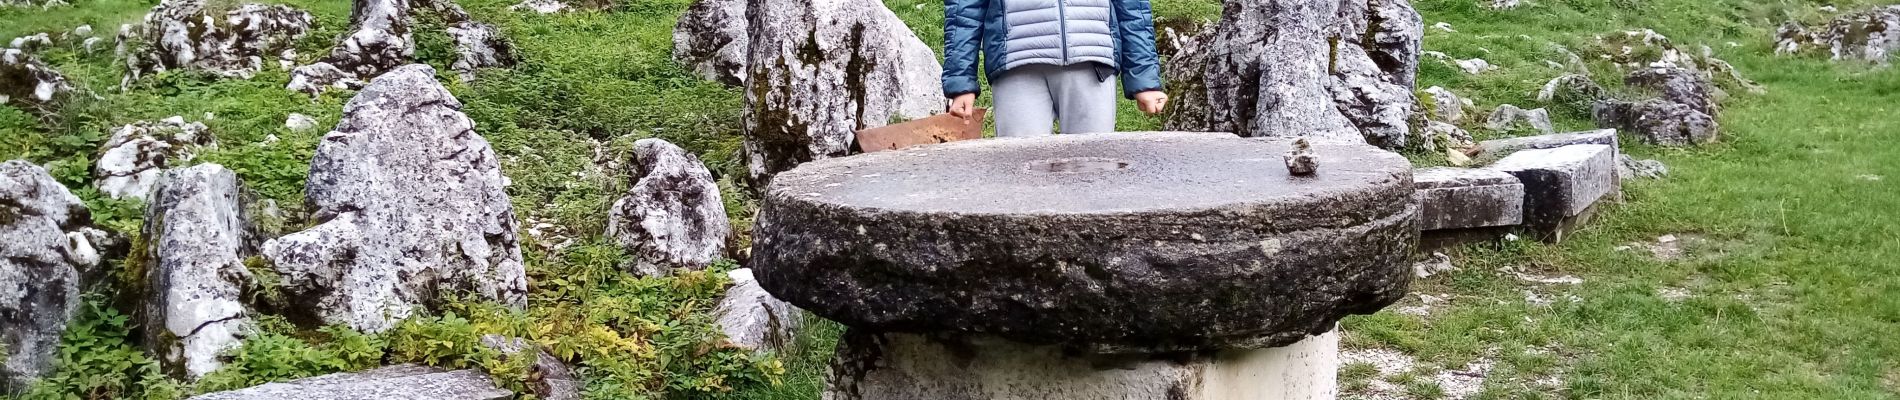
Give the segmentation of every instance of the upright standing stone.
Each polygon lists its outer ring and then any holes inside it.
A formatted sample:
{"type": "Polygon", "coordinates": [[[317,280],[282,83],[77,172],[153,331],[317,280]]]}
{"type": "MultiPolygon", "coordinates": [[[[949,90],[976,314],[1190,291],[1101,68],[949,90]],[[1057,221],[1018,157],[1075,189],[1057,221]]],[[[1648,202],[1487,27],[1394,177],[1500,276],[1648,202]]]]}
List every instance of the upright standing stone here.
{"type": "Polygon", "coordinates": [[[1361,139],[1386,148],[1406,145],[1409,134],[1408,118],[1416,100],[1412,94],[1422,33],[1420,18],[1406,0],[1349,0],[1341,2],[1227,0],[1221,20],[1193,40],[1189,40],[1169,64],[1164,76],[1177,101],[1166,125],[1170,130],[1232,132],[1245,136],[1302,136],[1361,139]]]}
{"type": "Polygon", "coordinates": [[[267,242],[262,251],[283,279],[284,289],[298,311],[328,323],[344,324],[360,330],[378,332],[455,292],[519,307],[525,305],[526,277],[516,235],[518,230],[498,162],[487,141],[474,131],[473,122],[459,111],[462,104],[435,80],[433,68],[418,64],[397,68],[377,79],[348,102],[335,129],[321,139],[312,162],[305,192],[314,227],[267,242]]]}
{"type": "Polygon", "coordinates": [[[804,162],[847,155],[855,131],[884,125],[892,121],[921,118],[943,109],[944,101],[940,86],[941,64],[933,51],[912,33],[898,17],[877,0],[750,0],[747,10],[751,40],[744,116],[745,148],[755,189],[763,190],[771,176],[804,162]]]}
{"type": "Polygon", "coordinates": [[[774,297],[759,285],[750,269],[737,269],[727,273],[733,282],[715,308],[714,314],[716,321],[729,341],[741,347],[758,350],[785,350],[792,344],[795,334],[802,324],[800,310],[774,297]]]}
{"type": "Polygon", "coordinates": [[[89,213],[83,202],[52,178],[44,169],[24,161],[16,160],[0,163],[0,239],[0,279],[0,357],[0,394],[25,390],[33,381],[51,371],[61,336],[79,301],[78,269],[90,267],[100,260],[80,230],[90,224],[89,213]]]}
{"type": "Polygon", "coordinates": [[[680,18],[673,32],[673,58],[704,78],[735,86],[742,86],[747,76],[748,38],[749,26],[746,13],[748,0],[699,0],[694,2],[680,18]]]}
{"type": "Polygon", "coordinates": [[[1587,220],[1592,207],[1601,199],[1619,190],[1616,167],[1617,154],[1614,148],[1606,145],[1586,144],[1546,149],[1522,151],[1500,160],[1488,168],[1516,176],[1524,187],[1524,209],[1523,226],[1543,240],[1560,243],[1566,231],[1587,220]]]}
{"type": "Polygon", "coordinates": [[[248,78],[267,67],[265,59],[277,59],[276,65],[287,69],[298,57],[294,44],[311,30],[314,19],[308,12],[282,5],[243,4],[235,6],[207,7],[207,0],[164,0],[154,7],[135,28],[127,29],[117,40],[127,69],[121,85],[127,85],[145,75],[176,69],[195,69],[229,77],[248,78]]]}
{"type": "Polygon", "coordinates": [[[250,235],[240,201],[239,185],[235,173],[214,163],[167,171],[158,182],[148,207],[142,238],[148,244],[144,258],[153,264],[146,266],[148,292],[141,317],[147,349],[172,376],[197,379],[221,367],[220,353],[239,346],[249,324],[249,311],[241,301],[242,293],[253,280],[243,261],[255,253],[255,243],[250,235]]]}
{"type": "Polygon", "coordinates": [[[662,139],[646,138],[635,142],[634,156],[637,167],[633,185],[623,197],[614,203],[608,219],[608,235],[632,253],[634,273],[644,276],[659,276],[675,269],[703,269],[722,256],[731,229],[717,183],[696,156],[662,139]]]}

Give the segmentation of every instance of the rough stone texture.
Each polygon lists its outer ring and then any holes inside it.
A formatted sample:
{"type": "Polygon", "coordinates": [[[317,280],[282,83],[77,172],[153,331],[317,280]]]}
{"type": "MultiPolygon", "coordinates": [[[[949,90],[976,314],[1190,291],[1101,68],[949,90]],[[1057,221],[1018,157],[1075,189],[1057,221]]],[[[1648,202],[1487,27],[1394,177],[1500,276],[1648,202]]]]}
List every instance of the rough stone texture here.
{"type": "Polygon", "coordinates": [[[142,235],[147,244],[146,284],[149,289],[140,317],[145,333],[145,345],[170,375],[196,380],[223,365],[218,353],[239,346],[249,324],[249,312],[240,299],[252,279],[243,260],[255,254],[256,241],[248,231],[235,173],[216,164],[205,164],[167,171],[159,181],[148,206],[142,235]]]}
{"type": "Polygon", "coordinates": [[[506,357],[522,356],[524,352],[532,352],[536,360],[530,367],[530,375],[534,379],[526,384],[539,400],[576,400],[581,399],[582,382],[569,366],[544,350],[525,339],[489,334],[481,338],[481,345],[500,351],[506,357]]]}
{"type": "Polygon", "coordinates": [[[1852,59],[1869,61],[1884,65],[1889,64],[1893,53],[1900,50],[1900,5],[1889,5],[1840,16],[1823,26],[1811,29],[1793,21],[1784,24],[1777,32],[1776,54],[1791,54],[1809,51],[1826,51],[1832,60],[1852,59]]]}
{"type": "Polygon", "coordinates": [[[496,387],[490,377],[473,370],[449,371],[437,368],[413,365],[398,365],[357,372],[332,374],[286,382],[272,383],[237,390],[205,394],[189,398],[193,400],[273,400],[286,399],[309,400],[499,400],[513,398],[513,393],[496,387]]]}
{"type": "Polygon", "coordinates": [[[638,276],[660,276],[676,269],[702,270],[723,255],[731,228],[716,181],[696,156],[662,139],[648,138],[634,143],[635,172],[632,186],[625,195],[614,203],[608,219],[607,235],[629,250],[634,259],[630,266],[638,276]]]}
{"type": "Polygon", "coordinates": [[[284,128],[294,131],[302,131],[316,128],[318,121],[313,117],[298,113],[291,113],[287,116],[284,128]]]}
{"type": "Polygon", "coordinates": [[[1597,144],[1608,145],[1614,148],[1619,146],[1617,131],[1613,129],[1601,129],[1597,130],[1547,135],[1528,136],[1489,140],[1478,143],[1482,150],[1476,161],[1487,164],[1522,150],[1547,149],[1580,144],[1597,144]]]}
{"type": "Polygon", "coordinates": [[[1465,115],[1464,109],[1471,106],[1471,102],[1442,87],[1433,86],[1424,90],[1430,96],[1430,112],[1427,116],[1429,120],[1451,123],[1461,122],[1465,115]]]}
{"type": "Polygon", "coordinates": [[[1651,159],[1636,159],[1624,154],[1618,157],[1618,178],[1625,181],[1636,178],[1659,179],[1667,177],[1669,171],[1667,166],[1660,161],[1651,159]]]}
{"type": "Polygon", "coordinates": [[[284,5],[243,4],[225,9],[207,8],[207,0],[165,0],[153,8],[136,27],[124,30],[118,38],[121,54],[127,67],[122,86],[127,85],[145,75],[176,69],[197,69],[224,76],[248,79],[266,67],[265,58],[277,59],[281,68],[287,68],[296,61],[295,42],[311,30],[314,19],[310,13],[284,5]]]}
{"type": "Polygon", "coordinates": [[[1421,135],[1424,142],[1422,147],[1428,150],[1441,151],[1462,151],[1475,145],[1470,132],[1450,123],[1435,121],[1427,121],[1421,135]]]}
{"type": "Polygon", "coordinates": [[[1163,74],[1176,102],[1166,125],[1169,130],[1231,132],[1245,136],[1309,136],[1327,138],[1359,138],[1388,149],[1404,146],[1409,135],[1408,118],[1416,100],[1412,94],[1423,28],[1418,14],[1405,0],[1347,0],[1339,2],[1225,0],[1223,17],[1192,40],[1184,40],[1163,74]]]}
{"type": "Polygon", "coordinates": [[[1493,170],[1439,167],[1418,170],[1414,176],[1415,186],[1418,191],[1420,230],[1458,229],[1516,225],[1522,222],[1523,212],[1524,186],[1511,174],[1493,170]]]}
{"type": "Polygon", "coordinates": [[[924,118],[945,108],[941,88],[941,65],[936,55],[893,13],[877,0],[750,0],[747,13],[750,39],[746,103],[743,117],[745,145],[754,190],[768,187],[772,175],[809,161],[847,155],[856,130],[886,125],[889,121],[924,118]]]}
{"type": "Polygon", "coordinates": [[[317,62],[294,69],[287,89],[313,94],[332,88],[355,88],[393,68],[412,62],[416,45],[412,37],[417,12],[432,13],[447,26],[447,33],[454,43],[456,58],[449,67],[464,81],[474,80],[477,69],[512,66],[517,60],[512,46],[494,26],[476,21],[451,0],[353,0],[350,33],[332,49],[330,54],[317,62]]]}
{"type": "Polygon", "coordinates": [[[1677,67],[1654,67],[1632,71],[1626,79],[1626,86],[1656,91],[1659,97],[1641,101],[1626,101],[1614,99],[1601,99],[1591,108],[1598,127],[1617,128],[1634,133],[1648,143],[1667,146],[1688,146],[1714,142],[1719,136],[1719,125],[1716,121],[1718,99],[1720,92],[1705,75],[1689,69],[1677,67]]]}
{"type": "Polygon", "coordinates": [[[1068,344],[1108,352],[1272,347],[1329,330],[1344,315],[1374,312],[1402,297],[1410,278],[1405,258],[1417,234],[1410,165],[1401,156],[1349,141],[1315,141],[1320,167],[1314,177],[1289,177],[1279,156],[1291,150],[1290,139],[1239,139],[1225,134],[1176,132],[1066,135],[1039,138],[955,142],[814,162],[780,175],[765,198],[756,229],[752,265],[762,285],[777,297],[828,319],[871,331],[984,333],[1033,344],[1068,344]]]}
{"type": "Polygon", "coordinates": [[[15,48],[0,49],[0,104],[15,106],[41,116],[50,115],[57,105],[65,101],[75,89],[62,74],[48,66],[36,57],[23,50],[15,48]]]}
{"type": "Polygon", "coordinates": [[[1584,144],[1547,149],[1520,151],[1497,162],[1488,168],[1516,176],[1524,186],[1524,210],[1523,225],[1543,240],[1559,243],[1568,225],[1567,219],[1582,215],[1600,199],[1619,190],[1616,172],[1617,156],[1616,149],[1608,145],[1584,144]]]}
{"type": "Polygon", "coordinates": [[[508,8],[512,11],[530,11],[540,14],[553,14],[568,10],[572,7],[560,0],[525,0],[508,8]]]}
{"type": "Polygon", "coordinates": [[[100,259],[82,231],[91,223],[85,204],[40,167],[24,161],[15,160],[0,163],[0,239],[0,279],[0,357],[0,393],[25,390],[31,382],[51,371],[60,337],[79,302],[78,270],[96,265],[100,259]]]}
{"type": "Polygon", "coordinates": [[[117,128],[102,148],[94,169],[95,185],[101,192],[115,198],[145,199],[159,176],[168,165],[188,162],[200,147],[215,146],[215,139],[201,122],[187,122],[179,115],[156,122],[140,121],[117,128]]]}
{"type": "Polygon", "coordinates": [[[1587,107],[1608,97],[1604,89],[1597,83],[1586,75],[1573,73],[1559,76],[1547,82],[1539,92],[1537,100],[1543,103],[1554,103],[1576,105],[1583,107],[1587,107]]]}
{"type": "Polygon", "coordinates": [[[1529,110],[1525,110],[1510,104],[1504,104],[1496,108],[1486,121],[1486,128],[1495,131],[1504,131],[1528,129],[1547,135],[1555,132],[1547,110],[1541,108],[1529,110]]]}
{"type": "Polygon", "coordinates": [[[801,311],[789,304],[775,298],[757,283],[751,269],[738,269],[728,272],[733,284],[726,290],[724,298],[718,303],[713,314],[718,324],[730,342],[741,347],[757,350],[786,350],[793,342],[795,334],[802,323],[801,311]]]}
{"type": "Polygon", "coordinates": [[[434,79],[434,69],[419,64],[400,67],[378,78],[346,104],[337,127],[321,139],[310,167],[305,199],[316,226],[266,243],[262,251],[282,277],[285,293],[299,313],[366,331],[380,332],[451,292],[523,307],[527,281],[518,244],[517,227],[498,162],[487,141],[473,130],[473,123],[459,111],[462,104],[434,79]]]}
{"type": "Polygon", "coordinates": [[[704,78],[735,86],[742,86],[747,76],[748,36],[749,26],[746,13],[748,0],[699,0],[694,2],[680,18],[673,32],[673,58],[704,78]]]}
{"type": "Polygon", "coordinates": [[[851,329],[840,342],[824,400],[923,399],[1083,399],[1188,400],[1331,399],[1337,395],[1337,371],[1340,365],[1339,336],[1335,331],[1309,337],[1285,347],[1169,355],[1079,355],[1056,346],[1034,346],[987,337],[930,338],[909,334],[873,334],[851,329]]]}

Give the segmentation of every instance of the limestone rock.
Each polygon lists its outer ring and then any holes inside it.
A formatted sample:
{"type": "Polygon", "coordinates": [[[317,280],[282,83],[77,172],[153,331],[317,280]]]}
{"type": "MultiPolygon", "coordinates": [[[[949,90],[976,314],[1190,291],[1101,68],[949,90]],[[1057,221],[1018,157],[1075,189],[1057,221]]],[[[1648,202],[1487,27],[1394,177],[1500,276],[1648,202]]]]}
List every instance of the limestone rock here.
{"type": "Polygon", "coordinates": [[[744,120],[745,146],[753,188],[760,191],[769,184],[770,176],[805,162],[849,154],[855,131],[886,125],[889,121],[922,118],[945,108],[941,88],[941,65],[936,55],[893,13],[877,0],[752,0],[748,7],[750,47],[744,120]]]}
{"type": "Polygon", "coordinates": [[[1529,110],[1525,110],[1509,104],[1504,104],[1495,109],[1486,120],[1486,128],[1495,131],[1506,131],[1528,129],[1545,135],[1554,134],[1554,128],[1547,110],[1541,108],[1529,110]]]}
{"type": "Polygon", "coordinates": [[[303,131],[315,128],[318,121],[313,117],[299,113],[290,113],[287,117],[284,126],[287,129],[294,131],[303,131]]]}
{"type": "Polygon", "coordinates": [[[1183,41],[1163,74],[1176,102],[1166,125],[1169,130],[1227,132],[1248,136],[1338,138],[1360,139],[1384,147],[1404,146],[1410,134],[1408,120],[1416,100],[1412,94],[1423,28],[1418,15],[1405,0],[1352,0],[1333,2],[1227,0],[1222,18],[1193,39],[1183,41]]]}
{"type": "Polygon", "coordinates": [[[1063,344],[1101,352],[1139,352],[1282,346],[1328,330],[1344,315],[1375,311],[1402,297],[1410,276],[1406,257],[1418,234],[1410,164],[1399,155],[1351,141],[1313,140],[1320,174],[1293,178],[1272,155],[1290,152],[1292,140],[1238,138],[1223,133],[1106,133],[1005,140],[963,141],[817,161],[780,175],[767,193],[757,220],[751,265],[761,285],[779,299],[850,327],[886,332],[960,332],[990,334],[1026,343],[1063,344]]]}
{"type": "Polygon", "coordinates": [[[0,9],[11,8],[28,8],[47,9],[69,5],[69,3],[63,0],[0,0],[0,9]]]}
{"type": "Polygon", "coordinates": [[[1466,149],[1475,145],[1470,132],[1453,124],[1437,121],[1427,121],[1422,131],[1423,148],[1435,151],[1459,149],[1466,149]]]}
{"type": "Polygon", "coordinates": [[[1429,120],[1450,123],[1456,123],[1464,120],[1464,109],[1472,106],[1470,101],[1459,96],[1447,89],[1437,86],[1433,86],[1424,90],[1430,97],[1426,100],[1430,101],[1430,112],[1427,116],[1429,120]]]}
{"type": "Polygon", "coordinates": [[[1668,167],[1660,161],[1651,159],[1636,159],[1624,154],[1618,157],[1618,174],[1620,179],[1625,180],[1638,178],[1657,179],[1668,177],[1668,167]]]}
{"type": "Polygon", "coordinates": [[[801,311],[789,304],[774,297],[758,284],[751,269],[738,269],[728,272],[732,284],[715,308],[714,315],[717,323],[730,342],[744,348],[756,350],[787,350],[793,342],[796,332],[802,325],[801,311]]]}
{"type": "Polygon", "coordinates": [[[192,159],[198,148],[215,146],[215,139],[201,122],[187,122],[179,115],[155,122],[141,121],[119,127],[102,147],[94,170],[95,184],[101,192],[115,198],[145,199],[162,172],[170,165],[183,163],[192,159]]]}
{"type": "Polygon", "coordinates": [[[1719,123],[1710,115],[1699,111],[1692,105],[1660,99],[1651,99],[1646,101],[1634,102],[1611,100],[1600,102],[1592,109],[1598,127],[1613,127],[1634,133],[1648,143],[1666,146],[1688,146],[1714,142],[1719,136],[1719,123]]]}
{"type": "Polygon", "coordinates": [[[1792,20],[1777,30],[1776,54],[1788,54],[1812,51],[1826,51],[1832,60],[1863,60],[1885,65],[1890,63],[1893,53],[1900,51],[1900,5],[1889,5],[1840,16],[1823,26],[1810,29],[1792,20]]]}
{"type": "Polygon", "coordinates": [[[243,261],[254,254],[256,244],[240,203],[239,183],[234,172],[213,163],[168,170],[159,181],[147,209],[143,237],[147,242],[147,292],[141,322],[146,332],[147,349],[171,375],[195,380],[221,367],[220,353],[239,346],[248,329],[250,313],[240,297],[253,280],[243,261]]]}
{"type": "Polygon", "coordinates": [[[0,164],[0,239],[0,272],[0,358],[0,393],[23,391],[36,379],[51,372],[62,333],[79,302],[78,269],[88,268],[100,261],[81,230],[90,224],[89,213],[83,202],[55,180],[42,167],[14,159],[0,164]]]}
{"type": "Polygon", "coordinates": [[[552,14],[561,12],[572,8],[564,2],[559,0],[525,0],[508,8],[512,11],[530,11],[540,14],[552,14]]]}
{"type": "Polygon", "coordinates": [[[1522,222],[1524,186],[1512,175],[1494,170],[1437,167],[1418,170],[1414,177],[1420,209],[1420,230],[1459,229],[1515,225],[1522,222]]]}
{"type": "Polygon", "coordinates": [[[310,400],[351,400],[374,399],[401,400],[500,400],[513,398],[513,393],[496,387],[491,378],[477,371],[465,370],[448,371],[437,368],[414,365],[396,365],[358,372],[332,374],[286,382],[271,383],[238,390],[203,394],[189,400],[270,400],[287,399],[310,400]]]}
{"type": "Polygon", "coordinates": [[[1524,210],[1523,225],[1544,241],[1561,242],[1565,233],[1581,222],[1597,201],[1620,190],[1619,181],[1616,175],[1616,149],[1610,146],[1597,144],[1583,144],[1547,149],[1521,151],[1503,159],[1487,168],[1515,175],[1524,187],[1524,210]]]}
{"type": "Polygon", "coordinates": [[[1487,140],[1478,144],[1482,149],[1477,160],[1481,163],[1489,163],[1523,150],[1548,149],[1581,144],[1596,144],[1607,145],[1613,148],[1619,148],[1619,140],[1616,129],[1601,129],[1597,130],[1547,135],[1528,136],[1487,140]]]}
{"type": "Polygon", "coordinates": [[[11,39],[7,47],[18,49],[30,52],[41,50],[51,46],[53,43],[49,34],[44,32],[35,34],[22,36],[11,39]]]}
{"type": "Polygon", "coordinates": [[[1582,109],[1608,97],[1605,90],[1597,83],[1586,75],[1572,73],[1559,76],[1547,82],[1539,92],[1537,100],[1544,103],[1556,103],[1577,106],[1582,109]]]}
{"type": "Polygon", "coordinates": [[[420,64],[397,68],[378,78],[346,104],[336,129],[323,137],[316,150],[305,189],[307,207],[316,226],[267,242],[262,251],[283,278],[286,297],[294,299],[294,309],[326,322],[344,324],[363,331],[380,332],[439,299],[442,294],[456,292],[519,307],[525,303],[526,279],[516,235],[517,226],[496,156],[486,140],[474,131],[473,123],[459,111],[462,104],[434,79],[434,69],[420,64]]]}
{"type": "Polygon", "coordinates": [[[716,181],[696,156],[662,139],[646,138],[635,142],[634,156],[637,167],[632,186],[625,195],[614,203],[608,219],[608,235],[629,251],[635,259],[632,266],[636,274],[644,276],[663,275],[674,269],[702,269],[714,262],[723,254],[731,228],[716,181]]]}
{"type": "Polygon", "coordinates": [[[531,382],[526,382],[538,400],[581,400],[582,382],[567,364],[525,339],[489,334],[481,338],[481,345],[500,351],[505,357],[517,357],[527,355],[535,356],[535,361],[530,367],[531,382]]]}
{"type": "Polygon", "coordinates": [[[1196,400],[1332,399],[1338,386],[1337,371],[1341,364],[1338,332],[1306,337],[1286,347],[1213,351],[1172,355],[1102,355],[1080,354],[1055,346],[1039,346],[986,337],[931,337],[909,334],[872,334],[853,329],[844,334],[831,367],[832,376],[822,398],[826,400],[920,399],[1073,399],[1196,400]]]}
{"type": "Polygon", "coordinates": [[[699,0],[694,2],[680,18],[673,32],[673,58],[704,78],[735,86],[743,85],[747,75],[748,39],[747,0],[699,0]]]}
{"type": "Polygon", "coordinates": [[[1461,70],[1468,74],[1475,75],[1494,70],[1498,68],[1482,58],[1473,58],[1471,59],[1456,60],[1455,65],[1461,70]]]}
{"type": "Polygon", "coordinates": [[[447,32],[455,44],[456,58],[449,68],[456,72],[463,82],[469,82],[475,80],[478,69],[513,66],[517,61],[512,43],[507,40],[495,26],[476,21],[458,5],[449,0],[411,0],[427,4],[447,25],[447,32]]]}
{"type": "Polygon", "coordinates": [[[23,50],[14,48],[0,49],[0,104],[11,105],[42,116],[49,115],[58,104],[69,98],[75,89],[62,74],[48,66],[36,57],[23,50]]]}
{"type": "Polygon", "coordinates": [[[310,13],[284,5],[245,4],[227,9],[208,8],[206,0],[166,0],[151,9],[140,24],[128,30],[122,30],[119,40],[127,70],[121,86],[127,85],[145,75],[176,69],[197,69],[224,76],[247,79],[266,67],[265,58],[276,58],[283,69],[296,61],[295,43],[311,30],[314,19],[310,13]]]}
{"type": "Polygon", "coordinates": [[[1720,92],[1709,79],[1693,70],[1677,67],[1653,67],[1632,71],[1625,79],[1626,86],[1645,89],[1657,92],[1660,99],[1689,106],[1692,110],[1713,116],[1717,114],[1717,102],[1720,92]]]}
{"type": "Polygon", "coordinates": [[[411,34],[413,24],[409,15],[414,7],[409,0],[353,0],[350,32],[332,49],[330,54],[316,63],[298,67],[293,70],[289,89],[313,94],[335,86],[354,87],[392,68],[409,63],[416,49],[411,34]]]}
{"type": "Polygon", "coordinates": [[[1518,8],[1521,4],[1521,0],[1489,0],[1489,8],[1496,10],[1508,10],[1518,8]]]}

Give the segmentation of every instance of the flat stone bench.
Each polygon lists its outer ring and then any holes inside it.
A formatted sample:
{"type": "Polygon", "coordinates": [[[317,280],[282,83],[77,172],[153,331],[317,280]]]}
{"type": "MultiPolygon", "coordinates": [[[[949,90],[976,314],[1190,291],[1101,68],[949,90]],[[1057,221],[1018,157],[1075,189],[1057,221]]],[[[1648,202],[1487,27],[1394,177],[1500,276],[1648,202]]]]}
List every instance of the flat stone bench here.
{"type": "Polygon", "coordinates": [[[1547,149],[1525,150],[1509,156],[1486,168],[1512,174],[1525,186],[1523,227],[1540,239],[1551,242],[1561,242],[1566,232],[1587,221],[1599,200],[1620,192],[1616,168],[1616,149],[1610,145],[1582,144],[1547,149]]]}

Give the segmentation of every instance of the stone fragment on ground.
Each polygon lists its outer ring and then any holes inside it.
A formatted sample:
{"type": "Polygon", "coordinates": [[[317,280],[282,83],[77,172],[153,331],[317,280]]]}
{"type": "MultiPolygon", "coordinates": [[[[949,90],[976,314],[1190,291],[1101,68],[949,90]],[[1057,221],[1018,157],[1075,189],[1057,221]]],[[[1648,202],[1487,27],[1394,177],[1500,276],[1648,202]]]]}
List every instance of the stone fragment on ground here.
{"type": "Polygon", "coordinates": [[[314,129],[318,121],[313,117],[298,113],[290,113],[286,118],[284,127],[292,131],[302,131],[314,129]]]}
{"type": "Polygon", "coordinates": [[[611,207],[606,235],[628,250],[633,259],[628,266],[637,276],[661,276],[677,269],[698,270],[710,265],[723,254],[731,228],[717,182],[696,155],[661,139],[647,138],[634,142],[634,161],[636,169],[632,175],[633,186],[611,207]]]}
{"type": "Polygon", "coordinates": [[[474,81],[479,70],[485,68],[509,67],[517,62],[514,46],[501,32],[496,26],[474,20],[471,16],[452,0],[411,0],[417,2],[419,7],[424,5],[446,24],[446,32],[452,40],[456,57],[450,66],[450,70],[455,71],[462,82],[474,81]]]}
{"type": "Polygon", "coordinates": [[[566,11],[572,8],[566,3],[560,0],[523,0],[523,1],[508,8],[512,11],[528,11],[540,14],[552,14],[566,11]]]}
{"type": "Polygon", "coordinates": [[[759,285],[750,269],[739,269],[728,272],[732,284],[716,306],[713,314],[718,325],[732,344],[752,350],[772,350],[783,351],[788,350],[803,322],[802,311],[791,305],[774,297],[759,285]]]}
{"type": "Polygon", "coordinates": [[[445,25],[457,56],[450,66],[465,82],[474,79],[476,71],[482,68],[511,66],[515,61],[512,46],[494,26],[476,21],[451,0],[354,0],[349,32],[332,48],[329,54],[316,62],[293,69],[287,89],[314,95],[333,88],[355,88],[393,68],[413,62],[416,45],[412,36],[417,13],[429,13],[445,25]]]}
{"type": "Polygon", "coordinates": [[[1548,111],[1542,108],[1527,110],[1508,104],[1504,104],[1497,107],[1486,119],[1486,128],[1495,131],[1505,131],[1530,130],[1546,136],[1555,133],[1548,111]]]}
{"type": "Polygon", "coordinates": [[[240,187],[235,173],[216,164],[203,164],[166,171],[158,181],[147,209],[142,237],[146,244],[146,288],[141,323],[146,332],[144,344],[171,376],[194,380],[222,367],[221,353],[239,346],[249,326],[249,311],[241,299],[253,280],[243,261],[254,254],[256,245],[240,203],[240,187]]]}
{"type": "Polygon", "coordinates": [[[267,242],[262,250],[284,281],[283,289],[296,312],[368,332],[380,332],[451,293],[519,307],[525,305],[526,279],[517,237],[518,227],[494,151],[460,110],[463,105],[435,80],[433,68],[421,64],[399,67],[378,78],[346,104],[337,127],[318,143],[305,192],[314,227],[267,242]]]}
{"type": "Polygon", "coordinates": [[[1413,175],[1420,208],[1419,228],[1424,231],[1509,226],[1523,222],[1525,193],[1526,187],[1512,174],[1496,170],[1436,167],[1419,170],[1413,175]]]}
{"type": "Polygon", "coordinates": [[[753,190],[761,191],[770,184],[771,176],[805,162],[848,155],[855,132],[895,121],[922,118],[943,110],[945,102],[941,89],[942,66],[936,54],[879,0],[842,0],[820,3],[803,0],[761,0],[752,2],[748,17],[752,25],[746,71],[746,106],[742,116],[745,137],[744,146],[753,190]]]}
{"type": "Polygon", "coordinates": [[[1619,146],[1617,131],[1612,128],[1595,130],[1546,135],[1527,136],[1488,140],[1479,143],[1481,151],[1475,161],[1481,164],[1487,164],[1523,150],[1550,149],[1579,144],[1598,144],[1610,146],[1614,148],[1619,146]]]}
{"type": "Polygon", "coordinates": [[[1498,69],[1498,68],[1482,58],[1473,58],[1471,59],[1456,60],[1454,63],[1458,68],[1468,74],[1475,75],[1498,69]]]}
{"type": "Polygon", "coordinates": [[[529,356],[535,357],[535,361],[530,365],[528,374],[531,378],[529,382],[525,382],[538,400],[581,400],[582,381],[567,364],[526,339],[489,334],[481,337],[481,344],[486,347],[497,350],[506,358],[529,356]]]}
{"type": "Polygon", "coordinates": [[[0,104],[10,105],[42,116],[49,115],[76,90],[61,73],[50,67],[38,58],[24,50],[16,48],[0,49],[0,104]]]}
{"type": "Polygon", "coordinates": [[[1520,151],[1504,158],[1487,168],[1512,174],[1523,184],[1525,193],[1523,225],[1542,240],[1550,242],[1561,242],[1565,233],[1588,218],[1588,213],[1599,200],[1621,190],[1616,174],[1616,148],[1607,145],[1583,144],[1546,149],[1520,151]]]}
{"type": "Polygon", "coordinates": [[[1188,40],[1164,70],[1166,86],[1178,91],[1166,127],[1171,131],[1233,132],[1245,136],[1303,136],[1358,139],[1384,147],[1402,147],[1410,138],[1409,125],[1398,122],[1407,120],[1416,100],[1413,93],[1424,25],[1407,1],[1357,1],[1315,3],[1226,0],[1227,13],[1192,40],[1188,40]]]}
{"type": "Polygon", "coordinates": [[[1607,96],[1605,90],[1597,83],[1586,75],[1573,73],[1559,76],[1547,82],[1539,92],[1537,100],[1543,103],[1557,103],[1587,106],[1594,104],[1607,96]]]}
{"type": "Polygon", "coordinates": [[[1619,155],[1618,170],[1619,178],[1625,181],[1638,178],[1647,179],[1659,179],[1667,177],[1669,170],[1667,166],[1660,161],[1651,159],[1637,159],[1625,154],[1619,155]]]}
{"type": "Polygon", "coordinates": [[[310,400],[353,400],[376,399],[401,400],[499,400],[513,398],[514,393],[497,387],[490,377],[475,370],[458,370],[452,371],[417,365],[396,365],[364,371],[332,374],[286,382],[271,383],[242,389],[193,396],[189,400],[272,400],[287,399],[310,400]]]}
{"type": "Polygon", "coordinates": [[[1428,258],[1414,263],[1413,268],[1414,275],[1418,278],[1428,278],[1437,274],[1445,272],[1457,271],[1459,269],[1453,264],[1450,255],[1439,252],[1433,252],[1428,258]]]}
{"type": "Polygon", "coordinates": [[[1831,60],[1862,60],[1884,65],[1890,63],[1894,53],[1900,52],[1900,5],[1888,5],[1839,16],[1821,26],[1809,27],[1791,20],[1778,29],[1776,36],[1776,54],[1790,54],[1808,52],[1828,54],[1831,60]]]}
{"type": "Polygon", "coordinates": [[[215,139],[202,122],[188,122],[179,115],[155,122],[141,121],[118,127],[101,148],[94,170],[94,185],[103,193],[114,198],[145,199],[165,168],[190,161],[200,147],[215,147],[215,139]]]}
{"type": "Polygon", "coordinates": [[[268,67],[265,60],[276,60],[276,67],[287,69],[298,59],[294,44],[313,28],[314,19],[310,13],[290,6],[253,4],[234,5],[227,3],[211,4],[205,0],[164,0],[148,12],[141,23],[121,28],[118,40],[119,55],[127,68],[121,83],[122,88],[146,75],[177,69],[201,70],[222,76],[247,79],[268,67]]]}
{"type": "Polygon", "coordinates": [[[1423,91],[1428,94],[1431,108],[1428,118],[1434,121],[1453,123],[1461,122],[1465,115],[1465,108],[1474,106],[1471,101],[1457,95],[1449,90],[1439,86],[1432,86],[1423,91]]]}
{"type": "Polygon", "coordinates": [[[1715,141],[1719,135],[1719,125],[1716,121],[1720,91],[1702,74],[1689,69],[1676,67],[1653,67],[1633,71],[1626,77],[1626,86],[1659,92],[1659,97],[1638,101],[1628,101],[1610,98],[1600,99],[1592,109],[1598,127],[1615,128],[1634,133],[1646,143],[1667,146],[1687,146],[1703,144],[1715,141]]]}
{"type": "Polygon", "coordinates": [[[672,33],[674,59],[691,69],[702,78],[736,86],[742,86],[747,76],[748,39],[747,0],[696,0],[680,18],[672,33]]]}
{"type": "Polygon", "coordinates": [[[83,202],[59,183],[42,167],[20,160],[0,162],[0,239],[0,272],[0,393],[14,393],[26,390],[34,381],[52,371],[61,337],[79,302],[79,270],[92,268],[100,258],[83,231],[90,224],[90,214],[83,202]]]}

